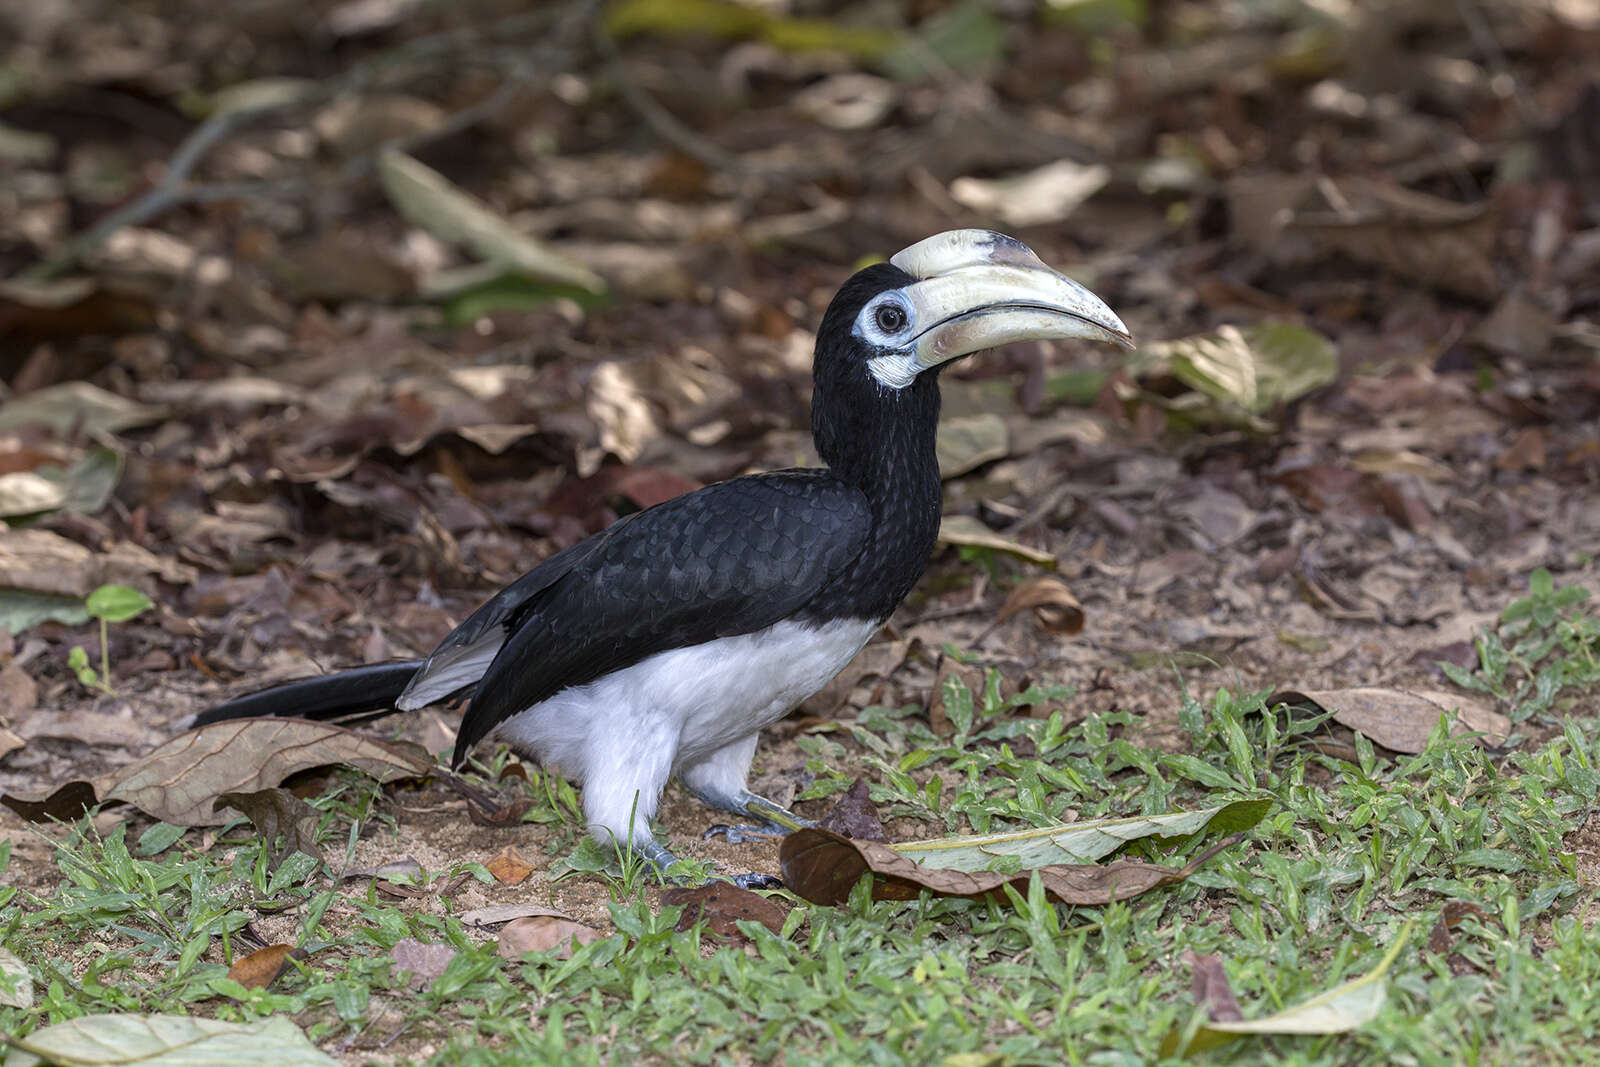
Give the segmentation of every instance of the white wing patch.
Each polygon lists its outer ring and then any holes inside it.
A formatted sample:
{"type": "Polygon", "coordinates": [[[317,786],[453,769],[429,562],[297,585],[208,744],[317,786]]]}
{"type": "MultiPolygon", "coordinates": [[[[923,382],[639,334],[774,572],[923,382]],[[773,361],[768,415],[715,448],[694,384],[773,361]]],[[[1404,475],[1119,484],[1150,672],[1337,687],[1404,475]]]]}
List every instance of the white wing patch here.
{"type": "Polygon", "coordinates": [[[441,700],[481,679],[504,643],[506,635],[502,627],[493,626],[475,642],[432,655],[425,666],[412,680],[395,704],[399,710],[414,710],[441,700]]]}

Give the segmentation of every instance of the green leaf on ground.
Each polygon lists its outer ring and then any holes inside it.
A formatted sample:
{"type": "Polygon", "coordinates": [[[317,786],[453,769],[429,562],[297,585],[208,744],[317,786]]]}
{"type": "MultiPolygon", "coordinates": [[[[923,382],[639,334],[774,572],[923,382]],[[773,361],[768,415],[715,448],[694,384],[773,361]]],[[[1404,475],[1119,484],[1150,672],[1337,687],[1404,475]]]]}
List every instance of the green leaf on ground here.
{"type": "Polygon", "coordinates": [[[1255,826],[1272,806],[1269,798],[1236,802],[1197,811],[1091,821],[981,835],[960,836],[895,844],[888,847],[927,867],[973,872],[991,869],[997,857],[1015,857],[1024,870],[1054,864],[1091,863],[1109,855],[1131,841],[1148,837],[1187,837],[1203,832],[1223,834],[1238,832],[1255,826]]]}
{"type": "MultiPolygon", "coordinates": [[[[1339,362],[1333,343],[1316,331],[1294,323],[1269,321],[1242,328],[1224,324],[1214,332],[1143,346],[1135,360],[1142,374],[1164,368],[1217,408],[1210,416],[1258,427],[1269,426],[1259,417],[1337,379],[1339,362]]],[[[1173,406],[1190,414],[1200,414],[1191,398],[1186,404],[1181,397],[1173,406]]]]}
{"type": "Polygon", "coordinates": [[[110,1065],[133,1064],[149,1067],[189,1067],[202,1064],[228,1064],[234,1067],[333,1067],[340,1062],[319,1051],[294,1024],[282,1015],[244,1024],[174,1015],[149,1015],[91,1014],[39,1030],[25,1038],[12,1038],[13,1047],[3,1067],[34,1067],[41,1064],[80,1065],[110,1065]]]}
{"type": "Polygon", "coordinates": [[[84,603],[90,616],[112,623],[118,623],[129,620],[154,607],[150,598],[137,589],[119,585],[103,585],[91,592],[84,603]]]}
{"type": "Polygon", "coordinates": [[[605,290],[605,283],[595,272],[515,229],[503,216],[428,166],[403,153],[388,149],[378,159],[378,174],[383,189],[395,208],[408,220],[441,240],[465,245],[483,259],[517,269],[530,278],[542,282],[576,286],[596,293],[605,290]]]}
{"type": "Polygon", "coordinates": [[[91,618],[81,598],[13,589],[0,590],[0,628],[17,635],[45,621],[56,621],[70,626],[81,625],[91,618]]]}
{"type": "Polygon", "coordinates": [[[1160,1055],[1186,1054],[1213,1048],[1244,1035],[1317,1035],[1349,1032],[1375,1019],[1383,1006],[1387,989],[1386,974],[1402,948],[1409,944],[1414,919],[1403,926],[1377,965],[1367,973],[1292,1007],[1262,1018],[1227,1022],[1213,1021],[1202,1025],[1185,1041],[1180,1031],[1174,1030],[1163,1042],[1160,1055]]]}

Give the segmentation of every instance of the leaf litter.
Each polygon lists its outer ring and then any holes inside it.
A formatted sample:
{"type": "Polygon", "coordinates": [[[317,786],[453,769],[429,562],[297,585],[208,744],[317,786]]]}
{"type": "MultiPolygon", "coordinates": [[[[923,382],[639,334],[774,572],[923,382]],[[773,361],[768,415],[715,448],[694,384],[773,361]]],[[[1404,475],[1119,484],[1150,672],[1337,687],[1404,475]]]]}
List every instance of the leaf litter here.
{"type": "MultiPolygon", "coordinates": [[[[243,83],[196,87],[215,104],[235,88],[283,126],[231,125],[186,181],[266,183],[265,195],[153,216],[78,258],[82,276],[0,288],[0,329],[10,349],[0,470],[51,482],[57,505],[0,539],[0,616],[18,641],[0,654],[32,687],[7,687],[0,789],[15,799],[63,783],[55,814],[82,812],[169,737],[169,723],[232,692],[385,654],[421,654],[486,593],[540,557],[675,489],[645,472],[669,471],[695,485],[755,467],[804,462],[809,334],[832,287],[857,259],[952,225],[992,223],[953,194],[1022,178],[1038,194],[1022,208],[1068,223],[1022,233],[1051,262],[1071,265],[1171,359],[1145,370],[1050,346],[1028,345],[955,368],[948,385],[1004,393],[1005,405],[957,413],[946,446],[950,543],[858,676],[808,725],[785,723],[763,747],[758,770],[793,787],[806,773],[802,730],[835,731],[875,704],[927,706],[951,671],[928,651],[954,645],[1023,677],[1074,685],[1068,722],[1128,713],[1127,740],[1181,749],[1173,675],[1194,691],[1247,679],[1304,695],[1383,747],[1414,752],[1446,711],[1463,710],[1455,725],[1503,738],[1510,703],[1493,693],[1449,690],[1436,650],[1462,646],[1542,566],[1571,586],[1598,588],[1593,300],[1595,170],[1583,139],[1594,101],[1564,64],[1562,14],[1531,38],[1489,3],[1491,30],[1513,44],[1504,61],[1551,121],[1534,124],[1498,89],[1461,25],[1414,33],[1359,14],[1323,28],[1378,58],[1339,68],[1297,34],[1221,20],[1189,46],[1130,30],[1105,71],[1079,61],[1077,31],[977,9],[937,13],[911,29],[849,34],[848,61],[874,82],[832,85],[826,103],[787,104],[841,66],[791,37],[803,19],[747,10],[707,39],[761,42],[758,51],[685,43],[636,5],[618,33],[626,63],[667,111],[697,116],[689,142],[635,119],[624,96],[584,96],[587,79],[530,84],[531,109],[495,118],[500,157],[465,139],[429,144],[487,72],[473,66],[349,93],[268,30],[243,83]],[[141,589],[161,610],[111,632],[121,705],[82,690],[65,667],[68,648],[96,641],[82,599],[108,580],[141,589]],[[610,306],[514,277],[501,241],[598,273],[620,297],[610,306]],[[379,159],[415,161],[447,195],[401,214],[380,196],[379,159]],[[365,190],[336,216],[295,189],[365,190]],[[1052,579],[1051,606],[1007,604],[1020,588],[1052,579]],[[305,266],[346,264],[335,290],[305,266]],[[379,157],[386,136],[425,139],[379,157]],[[600,478],[578,503],[561,486],[600,478]],[[282,150],[298,134],[318,152],[282,150]]],[[[83,132],[22,116],[56,147],[18,156],[29,169],[0,225],[7,274],[61,252],[74,228],[142,189],[204,119],[173,111],[173,136],[94,138],[126,176],[112,200],[66,166],[88,148],[83,132]]],[[[413,852],[430,872],[494,855],[462,802],[436,786],[402,796],[401,842],[354,844],[368,869],[413,852]]],[[[132,71],[105,83],[94,48],[53,52],[65,88],[81,80],[140,102],[168,100],[195,38],[131,33],[132,71]]],[[[548,883],[535,847],[554,838],[510,805],[499,821],[536,868],[524,884],[599,929],[610,922],[596,887],[548,883]]],[[[176,764],[129,792],[167,815],[278,781],[186,783],[176,764]]],[[[728,868],[772,866],[772,848],[700,842],[694,805],[667,805],[667,833],[728,868]]],[[[357,65],[383,47],[349,12],[327,22],[357,65]]],[[[540,52],[553,77],[587,61],[583,47],[540,52]]],[[[1560,728],[1536,719],[1517,726],[1524,745],[1560,728]]],[[[428,34],[421,18],[384,32],[428,34]]]]}

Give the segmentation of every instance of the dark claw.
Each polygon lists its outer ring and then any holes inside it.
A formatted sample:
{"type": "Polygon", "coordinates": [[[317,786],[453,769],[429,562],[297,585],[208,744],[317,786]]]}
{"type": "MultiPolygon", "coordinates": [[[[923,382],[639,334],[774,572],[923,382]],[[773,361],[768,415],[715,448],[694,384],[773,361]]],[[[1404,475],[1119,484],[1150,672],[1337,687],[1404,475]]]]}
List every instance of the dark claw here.
{"type": "Polygon", "coordinates": [[[781,879],[775,876],[753,872],[731,876],[729,881],[737,887],[748,890],[763,890],[782,889],[784,885],[781,879]]]}

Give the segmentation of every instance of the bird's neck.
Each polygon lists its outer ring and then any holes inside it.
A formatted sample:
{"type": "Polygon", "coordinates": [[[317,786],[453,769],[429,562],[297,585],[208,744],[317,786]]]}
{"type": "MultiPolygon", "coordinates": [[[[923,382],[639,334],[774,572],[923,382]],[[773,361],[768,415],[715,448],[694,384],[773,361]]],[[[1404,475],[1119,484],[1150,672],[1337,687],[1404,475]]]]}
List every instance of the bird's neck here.
{"type": "Polygon", "coordinates": [[[935,448],[940,401],[936,378],[927,374],[901,390],[872,387],[872,395],[852,397],[844,403],[828,403],[841,398],[816,398],[827,406],[829,418],[813,420],[818,451],[835,476],[863,491],[872,509],[873,533],[854,569],[852,580],[858,593],[871,603],[872,615],[887,617],[921,575],[936,542],[941,517],[942,489],[935,448]]]}

